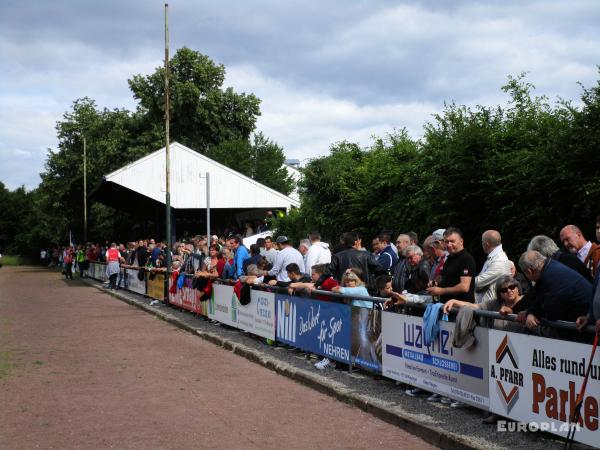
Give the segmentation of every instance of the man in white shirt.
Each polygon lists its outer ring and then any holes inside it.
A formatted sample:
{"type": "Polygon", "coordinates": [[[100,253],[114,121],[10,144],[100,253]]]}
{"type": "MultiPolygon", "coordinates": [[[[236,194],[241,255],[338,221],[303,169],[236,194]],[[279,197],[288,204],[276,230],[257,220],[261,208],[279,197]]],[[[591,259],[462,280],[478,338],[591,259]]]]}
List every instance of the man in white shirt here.
{"type": "Polygon", "coordinates": [[[495,282],[502,276],[511,274],[509,262],[508,258],[502,247],[500,233],[495,230],[487,230],[482,235],[482,245],[484,252],[488,255],[480,273],[475,277],[475,298],[477,303],[481,303],[485,301],[494,300],[496,296],[495,282]]]}
{"type": "Polygon", "coordinates": [[[575,225],[567,225],[560,231],[560,240],[565,248],[576,255],[580,261],[584,263],[594,278],[600,262],[600,246],[587,240],[584,236],[580,228],[575,225]]]}
{"type": "Polygon", "coordinates": [[[276,241],[279,248],[275,262],[272,269],[268,271],[264,271],[262,275],[276,277],[277,281],[289,282],[290,280],[285,268],[291,263],[296,263],[302,273],[305,273],[304,261],[301,253],[292,246],[290,240],[285,236],[279,236],[276,241]]]}

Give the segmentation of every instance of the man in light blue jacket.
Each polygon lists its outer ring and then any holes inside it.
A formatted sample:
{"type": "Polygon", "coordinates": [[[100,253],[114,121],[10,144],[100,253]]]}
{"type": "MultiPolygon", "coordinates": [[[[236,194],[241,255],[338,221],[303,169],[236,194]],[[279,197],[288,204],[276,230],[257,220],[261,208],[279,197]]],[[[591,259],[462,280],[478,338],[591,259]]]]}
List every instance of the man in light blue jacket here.
{"type": "Polygon", "coordinates": [[[243,264],[245,260],[251,258],[247,248],[243,244],[242,238],[238,235],[231,238],[231,243],[232,247],[235,252],[234,263],[234,275],[233,279],[236,280],[244,274],[243,269],[243,264]]]}

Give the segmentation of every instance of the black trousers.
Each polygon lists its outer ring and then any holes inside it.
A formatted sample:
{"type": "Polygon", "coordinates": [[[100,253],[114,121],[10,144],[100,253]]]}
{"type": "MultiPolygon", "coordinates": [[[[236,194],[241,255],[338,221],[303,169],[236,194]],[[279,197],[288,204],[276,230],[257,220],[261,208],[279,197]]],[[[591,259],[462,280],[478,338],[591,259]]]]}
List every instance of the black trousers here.
{"type": "Polygon", "coordinates": [[[117,284],[117,278],[119,274],[117,273],[116,273],[109,276],[109,286],[111,289],[115,289],[117,284]]]}

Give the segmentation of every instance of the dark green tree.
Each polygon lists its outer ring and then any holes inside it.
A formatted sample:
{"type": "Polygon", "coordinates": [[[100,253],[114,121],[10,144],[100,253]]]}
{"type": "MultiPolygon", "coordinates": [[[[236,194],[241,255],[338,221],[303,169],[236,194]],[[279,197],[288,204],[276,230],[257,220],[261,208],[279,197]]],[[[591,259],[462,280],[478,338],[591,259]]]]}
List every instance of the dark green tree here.
{"type": "Polygon", "coordinates": [[[293,190],[294,183],[284,167],[285,156],[282,148],[260,132],[254,135],[252,141],[241,139],[225,141],[208,149],[207,156],[277,191],[287,195],[293,190]]]}
{"type": "Polygon", "coordinates": [[[382,229],[398,232],[415,231],[424,237],[435,229],[453,225],[464,229],[468,249],[482,257],[480,234],[488,228],[499,229],[511,257],[518,258],[533,234],[546,234],[556,239],[560,228],[568,223],[578,224],[590,238],[600,196],[598,178],[600,171],[600,84],[582,91],[582,107],[578,108],[563,99],[550,104],[547,98],[533,95],[534,87],[521,75],[509,78],[503,89],[509,96],[508,105],[501,107],[471,107],[449,104],[424,127],[424,137],[419,141],[413,141],[403,132],[397,132],[383,139],[378,138],[367,148],[345,143],[332,147],[330,155],[311,161],[306,167],[301,187],[302,205],[300,209],[278,223],[280,231],[300,237],[312,228],[318,228],[334,242],[342,231],[354,229],[364,232],[369,238],[382,229]]]}
{"type": "MultiPolygon", "coordinates": [[[[206,153],[209,147],[226,141],[247,140],[255,128],[257,118],[260,114],[260,100],[252,94],[237,93],[231,88],[222,89],[225,78],[225,67],[212,61],[209,57],[191,49],[184,47],[177,51],[170,61],[170,120],[170,136],[172,140],[177,141],[201,153],[206,153]]],[[[164,98],[165,94],[164,67],[159,67],[150,75],[135,75],[128,81],[135,99],[139,101],[138,112],[149,127],[149,132],[160,133],[164,124],[165,110],[164,98]]]]}

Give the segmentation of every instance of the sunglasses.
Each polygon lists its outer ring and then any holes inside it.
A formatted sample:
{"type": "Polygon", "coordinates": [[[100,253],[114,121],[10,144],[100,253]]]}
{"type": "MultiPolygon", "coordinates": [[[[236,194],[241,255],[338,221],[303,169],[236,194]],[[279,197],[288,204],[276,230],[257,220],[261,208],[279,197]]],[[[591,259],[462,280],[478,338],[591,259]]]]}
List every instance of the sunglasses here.
{"type": "Polygon", "coordinates": [[[508,286],[500,289],[501,294],[502,293],[506,293],[510,290],[513,290],[517,288],[517,285],[510,285],[508,286]]]}

